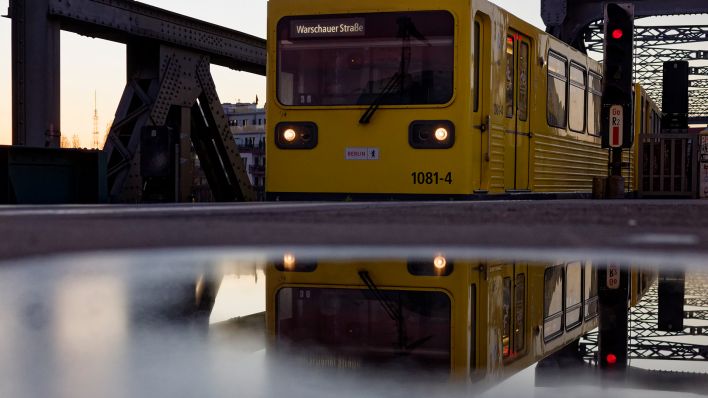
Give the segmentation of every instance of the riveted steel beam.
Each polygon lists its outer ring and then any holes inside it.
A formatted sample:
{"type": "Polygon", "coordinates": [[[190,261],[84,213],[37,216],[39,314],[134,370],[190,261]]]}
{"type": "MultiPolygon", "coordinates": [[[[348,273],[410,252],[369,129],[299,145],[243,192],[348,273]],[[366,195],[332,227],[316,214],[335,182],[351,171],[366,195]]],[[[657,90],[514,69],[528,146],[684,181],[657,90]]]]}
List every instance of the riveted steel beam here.
{"type": "Polygon", "coordinates": [[[169,201],[184,201],[189,199],[192,180],[191,162],[192,158],[191,147],[194,147],[214,198],[218,201],[250,201],[255,199],[255,194],[230,131],[209,70],[210,61],[208,56],[162,45],[151,44],[143,45],[128,45],[128,72],[131,77],[125,89],[104,149],[107,155],[109,193],[111,201],[129,203],[165,198],[169,201]],[[170,149],[161,154],[176,153],[178,157],[169,169],[170,176],[166,179],[145,176],[140,157],[147,156],[141,145],[141,135],[146,128],[154,128],[155,134],[164,135],[170,149]]]}
{"type": "Polygon", "coordinates": [[[254,36],[131,0],[42,0],[48,3],[47,16],[61,24],[61,29],[85,35],[119,42],[128,43],[138,40],[149,40],[179,48],[183,48],[209,56],[212,63],[265,76],[266,59],[265,40],[254,36]]]}
{"type": "Polygon", "coordinates": [[[12,90],[13,106],[12,110],[13,130],[12,141],[14,145],[37,147],[59,147],[60,137],[60,26],[58,21],[47,18],[46,13],[49,0],[11,0],[9,14],[13,20],[12,27],[12,90]]]}
{"type": "Polygon", "coordinates": [[[253,190],[224,117],[209,70],[210,63],[265,76],[266,58],[266,40],[131,0],[11,0],[9,15],[12,19],[13,42],[13,144],[42,147],[58,147],[60,135],[59,37],[62,30],[127,44],[127,84],[105,147],[108,161],[108,189],[112,201],[133,202],[144,200],[147,191],[154,201],[188,200],[191,180],[191,140],[197,149],[215,199],[222,201],[254,199],[253,190]],[[177,159],[169,180],[148,166],[147,158],[141,163],[141,141],[146,132],[167,137],[168,147],[176,140],[177,155],[152,152],[177,159]]]}

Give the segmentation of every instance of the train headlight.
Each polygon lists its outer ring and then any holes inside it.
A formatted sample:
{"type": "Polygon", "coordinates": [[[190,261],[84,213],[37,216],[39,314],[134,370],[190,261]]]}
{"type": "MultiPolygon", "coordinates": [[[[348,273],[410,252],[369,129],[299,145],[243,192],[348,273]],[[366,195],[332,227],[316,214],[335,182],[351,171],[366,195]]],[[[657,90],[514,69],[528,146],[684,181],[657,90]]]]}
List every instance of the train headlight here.
{"type": "Polygon", "coordinates": [[[281,149],[311,149],[317,146],[318,140],[318,129],[316,124],[311,122],[282,122],[277,125],[275,129],[275,142],[277,147],[281,149]]]}
{"type": "Polygon", "coordinates": [[[294,255],[290,253],[286,253],[283,258],[283,268],[288,271],[291,271],[295,269],[296,261],[296,259],[294,255]]]}
{"type": "Polygon", "coordinates": [[[455,139],[454,132],[454,124],[450,121],[443,120],[431,121],[413,121],[409,126],[409,143],[413,148],[420,149],[446,149],[451,148],[454,144],[455,139]]]}
{"type": "Polygon", "coordinates": [[[313,272],[317,267],[317,262],[301,261],[297,260],[294,254],[290,253],[284,253],[282,261],[275,263],[275,268],[282,272],[313,272]]]}
{"type": "Polygon", "coordinates": [[[435,132],[435,136],[436,140],[441,141],[446,141],[449,135],[448,130],[443,127],[439,127],[435,132]]]}
{"type": "Polygon", "coordinates": [[[448,261],[445,256],[439,254],[431,260],[409,260],[407,266],[408,271],[411,275],[420,276],[448,276],[453,272],[454,268],[453,264],[448,261]]]}
{"type": "Polygon", "coordinates": [[[297,134],[295,130],[291,128],[287,128],[283,133],[283,137],[287,142],[291,142],[295,140],[297,136],[297,134]]]}
{"type": "Polygon", "coordinates": [[[434,258],[433,263],[434,267],[439,270],[444,270],[447,264],[447,261],[445,257],[441,255],[439,255],[434,258]]]}

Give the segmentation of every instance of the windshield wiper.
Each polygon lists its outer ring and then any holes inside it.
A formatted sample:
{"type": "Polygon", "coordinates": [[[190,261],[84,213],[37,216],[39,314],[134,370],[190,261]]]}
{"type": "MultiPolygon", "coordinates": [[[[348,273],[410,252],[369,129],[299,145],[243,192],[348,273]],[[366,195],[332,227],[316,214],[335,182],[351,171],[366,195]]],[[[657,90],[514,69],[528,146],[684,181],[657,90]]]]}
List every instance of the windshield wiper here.
{"type": "Polygon", "coordinates": [[[380,304],[388,315],[397,325],[399,355],[410,355],[414,350],[428,342],[435,335],[429,335],[421,338],[409,344],[407,334],[405,328],[405,323],[402,312],[402,305],[399,298],[399,302],[397,308],[392,305],[390,301],[386,299],[380,289],[374,283],[367,271],[359,271],[358,275],[380,304]]]}
{"type": "Polygon", "coordinates": [[[368,124],[374,114],[381,104],[383,99],[387,96],[401,83],[403,75],[399,72],[396,72],[391,78],[387,84],[384,88],[374,99],[370,105],[361,117],[359,121],[360,124],[368,124]]]}
{"type": "Polygon", "coordinates": [[[369,274],[368,271],[359,271],[358,274],[360,278],[371,292],[372,292],[377,301],[380,303],[384,310],[396,324],[398,337],[398,345],[400,350],[405,351],[407,347],[404,321],[402,313],[402,307],[399,301],[398,308],[394,307],[384,296],[382,293],[374,283],[369,274]]]}
{"type": "Polygon", "coordinates": [[[404,88],[404,79],[408,73],[408,69],[410,62],[411,53],[410,38],[413,37],[418,40],[429,45],[427,40],[418,30],[410,17],[402,17],[397,19],[398,29],[397,37],[401,38],[401,51],[399,71],[393,75],[385,87],[376,97],[361,117],[359,121],[360,124],[368,124],[383,100],[387,96],[392,92],[394,88],[399,87],[402,93],[404,88]]]}

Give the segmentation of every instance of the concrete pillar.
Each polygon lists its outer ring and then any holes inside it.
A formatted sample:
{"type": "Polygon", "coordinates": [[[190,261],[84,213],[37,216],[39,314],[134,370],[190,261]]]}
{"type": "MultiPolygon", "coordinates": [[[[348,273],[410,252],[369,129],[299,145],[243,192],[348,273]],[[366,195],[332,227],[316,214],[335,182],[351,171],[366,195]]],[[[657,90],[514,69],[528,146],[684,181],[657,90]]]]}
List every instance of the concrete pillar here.
{"type": "Polygon", "coordinates": [[[60,147],[60,22],[48,19],[49,0],[10,0],[10,15],[12,19],[13,129],[13,145],[36,147],[60,147]]]}

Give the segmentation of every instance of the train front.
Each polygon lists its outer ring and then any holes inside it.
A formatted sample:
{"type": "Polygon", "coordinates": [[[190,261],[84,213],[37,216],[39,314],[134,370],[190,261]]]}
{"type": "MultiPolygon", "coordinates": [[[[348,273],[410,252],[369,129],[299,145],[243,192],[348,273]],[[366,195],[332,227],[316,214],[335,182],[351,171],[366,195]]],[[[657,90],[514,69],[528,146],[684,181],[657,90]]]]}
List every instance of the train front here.
{"type": "Polygon", "coordinates": [[[447,263],[443,256],[432,261],[420,261],[302,262],[287,254],[284,261],[266,269],[267,322],[273,356],[284,362],[294,361],[294,368],[342,370],[349,374],[378,373],[415,375],[445,381],[449,379],[451,370],[466,366],[466,329],[468,309],[461,306],[454,308],[455,297],[462,303],[467,303],[468,286],[464,267],[453,277],[453,265],[447,263]],[[453,334],[455,322],[459,322],[457,334],[453,334]],[[459,352],[453,352],[453,347],[459,347],[459,352]]]}
{"type": "Polygon", "coordinates": [[[349,6],[329,1],[311,1],[271,0],[269,4],[269,45],[267,122],[266,188],[270,200],[321,198],[341,199],[363,195],[373,197],[394,197],[412,195],[446,196],[471,192],[473,159],[470,154],[473,144],[469,132],[469,91],[455,88],[469,85],[469,56],[461,57],[457,48],[468,45],[470,35],[460,35],[458,31],[470,29],[466,24],[462,29],[453,7],[460,7],[459,2],[442,2],[434,10],[420,1],[387,2],[384,11],[366,13],[362,10],[382,9],[380,3],[365,0],[349,6]],[[418,3],[421,10],[413,11],[418,3]]]}

